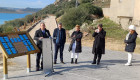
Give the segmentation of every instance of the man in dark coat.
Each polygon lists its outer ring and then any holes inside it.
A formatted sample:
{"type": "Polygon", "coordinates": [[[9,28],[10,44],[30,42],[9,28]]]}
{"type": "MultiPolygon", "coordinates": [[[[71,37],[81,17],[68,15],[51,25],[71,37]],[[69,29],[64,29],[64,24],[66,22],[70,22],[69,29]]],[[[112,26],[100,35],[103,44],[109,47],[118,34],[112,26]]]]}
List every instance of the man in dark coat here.
{"type": "Polygon", "coordinates": [[[53,41],[55,45],[55,51],[54,60],[54,64],[58,63],[57,62],[57,58],[59,48],[60,50],[60,59],[61,63],[63,63],[64,65],[63,58],[63,53],[64,47],[66,40],[66,32],[64,28],[62,28],[62,23],[59,23],[58,26],[59,27],[55,29],[53,35],[53,41]]]}
{"type": "Polygon", "coordinates": [[[73,32],[71,36],[72,40],[70,45],[69,48],[68,52],[69,50],[69,52],[72,51],[71,56],[71,64],[73,64],[74,63],[73,59],[75,58],[75,64],[77,64],[77,61],[79,53],[83,52],[82,51],[82,47],[81,40],[83,36],[83,34],[84,33],[80,32],[80,26],[78,25],[76,25],[75,29],[76,27],[76,31],[73,32]]]}
{"type": "MultiPolygon", "coordinates": [[[[49,30],[46,29],[45,27],[46,27],[43,21],[42,23],[41,21],[40,25],[40,29],[35,32],[34,40],[38,41],[37,42],[37,45],[40,50],[40,51],[41,52],[37,53],[36,62],[36,71],[39,71],[40,65],[39,66],[40,62],[40,58],[42,53],[42,40],[43,38],[47,38],[51,37],[49,30]]],[[[41,65],[41,69],[43,69],[43,61],[42,59],[41,65]]]]}
{"type": "Polygon", "coordinates": [[[96,64],[96,59],[97,61],[97,65],[101,64],[100,63],[100,59],[101,61],[102,54],[105,54],[105,41],[106,31],[104,31],[103,27],[102,29],[103,25],[101,24],[99,24],[98,27],[98,29],[96,29],[92,36],[95,38],[93,46],[92,53],[94,54],[94,58],[92,64],[96,64]],[[98,56],[98,60],[97,58],[98,56]]]}

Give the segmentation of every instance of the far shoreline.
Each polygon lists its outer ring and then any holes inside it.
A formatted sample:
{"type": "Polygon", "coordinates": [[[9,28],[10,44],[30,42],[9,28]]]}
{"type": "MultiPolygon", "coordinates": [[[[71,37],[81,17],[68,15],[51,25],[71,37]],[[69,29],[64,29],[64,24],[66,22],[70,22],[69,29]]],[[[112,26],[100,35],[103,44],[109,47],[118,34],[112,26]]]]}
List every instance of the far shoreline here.
{"type": "Polygon", "coordinates": [[[0,13],[4,13],[15,14],[34,14],[30,12],[25,13],[27,12],[22,13],[18,12],[20,13],[16,12],[0,12],[0,13]]]}
{"type": "MultiPolygon", "coordinates": [[[[12,15],[10,16],[15,15],[27,15],[25,16],[29,15],[32,15],[34,13],[1,13],[0,11],[0,15],[12,15]]],[[[5,18],[0,19],[1,23],[0,21],[0,26],[6,23],[5,22],[5,21],[9,21],[17,19],[24,18],[26,16],[22,17],[16,18],[11,18],[7,20],[3,19],[5,18]]]]}

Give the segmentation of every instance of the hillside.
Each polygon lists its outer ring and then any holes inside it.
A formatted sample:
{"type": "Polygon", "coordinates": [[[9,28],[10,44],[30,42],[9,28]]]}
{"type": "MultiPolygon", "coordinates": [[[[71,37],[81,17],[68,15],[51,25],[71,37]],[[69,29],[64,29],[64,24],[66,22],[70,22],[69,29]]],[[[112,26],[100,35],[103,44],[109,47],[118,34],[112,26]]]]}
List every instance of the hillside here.
{"type": "Polygon", "coordinates": [[[3,8],[0,8],[0,13],[16,13],[16,11],[14,10],[7,9],[3,8]]]}
{"type": "Polygon", "coordinates": [[[4,7],[0,7],[0,13],[34,13],[39,11],[40,10],[42,9],[40,8],[16,8],[4,7]]]}
{"type": "MultiPolygon", "coordinates": [[[[99,18],[103,16],[102,9],[99,7],[93,5],[92,2],[94,0],[80,0],[80,3],[79,1],[78,5],[76,9],[75,4],[76,0],[58,0],[58,3],[56,4],[51,4],[49,5],[37,12],[32,14],[33,15],[27,15],[25,18],[13,20],[12,21],[8,21],[4,24],[0,26],[0,32],[6,32],[13,31],[11,30],[15,27],[19,27],[24,26],[27,24],[31,24],[37,21],[38,20],[40,20],[46,18],[47,14],[51,14],[56,16],[57,18],[62,17],[61,22],[65,25],[63,26],[67,29],[72,29],[75,25],[76,24],[82,25],[82,23],[86,22],[91,23],[95,17],[98,17],[99,18]],[[69,23],[65,23],[65,21],[67,22],[69,22],[69,23]],[[80,18],[78,18],[78,15],[79,15],[80,18]],[[71,13],[68,12],[70,11],[71,13]],[[73,22],[70,22],[69,21],[71,21],[73,22]],[[75,16],[76,14],[77,16],[75,16]],[[72,23],[72,25],[70,24],[72,23]],[[70,16],[67,16],[68,15],[70,16]],[[70,18],[72,19],[69,19],[70,18]],[[68,21],[67,20],[68,20],[70,20],[68,21]]],[[[28,8],[24,9],[13,9],[11,10],[15,10],[19,12],[19,13],[23,11],[26,12],[26,11],[29,12],[32,10],[32,11],[36,11],[33,9],[28,8]]]]}
{"type": "Polygon", "coordinates": [[[94,5],[100,7],[105,8],[109,8],[110,6],[111,0],[95,0],[93,3],[94,5]]]}
{"type": "MultiPolygon", "coordinates": [[[[111,0],[89,0],[92,2],[90,3],[92,3],[96,6],[106,8],[110,7],[110,4],[111,0]]],[[[71,0],[56,0],[54,4],[58,4],[64,2],[73,1],[71,0]]],[[[79,4],[81,1],[87,2],[85,1],[90,1],[88,0],[77,0],[79,4]]]]}

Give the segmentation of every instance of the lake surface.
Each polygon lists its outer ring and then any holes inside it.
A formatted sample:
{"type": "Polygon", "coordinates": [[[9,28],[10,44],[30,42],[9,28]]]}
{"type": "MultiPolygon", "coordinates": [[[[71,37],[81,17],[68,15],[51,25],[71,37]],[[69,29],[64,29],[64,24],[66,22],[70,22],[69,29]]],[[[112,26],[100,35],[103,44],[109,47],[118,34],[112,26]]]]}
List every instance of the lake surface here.
{"type": "Polygon", "coordinates": [[[3,25],[5,21],[14,20],[14,19],[23,18],[27,15],[30,15],[31,13],[20,14],[14,13],[0,13],[0,26],[2,23],[3,25]]]}

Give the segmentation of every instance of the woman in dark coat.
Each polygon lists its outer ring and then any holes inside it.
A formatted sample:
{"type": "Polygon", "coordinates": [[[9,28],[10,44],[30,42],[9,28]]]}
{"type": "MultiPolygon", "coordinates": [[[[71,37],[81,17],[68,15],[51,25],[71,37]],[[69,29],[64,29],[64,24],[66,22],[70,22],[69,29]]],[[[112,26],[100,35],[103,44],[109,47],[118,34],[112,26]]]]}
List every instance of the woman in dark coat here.
{"type": "Polygon", "coordinates": [[[135,32],[136,29],[134,25],[130,25],[129,28],[130,32],[128,33],[124,42],[126,43],[125,51],[128,52],[128,62],[124,65],[129,66],[133,65],[132,64],[132,60],[134,49],[135,51],[136,43],[137,35],[138,35],[136,31],[135,32]]]}
{"type": "Polygon", "coordinates": [[[71,65],[72,63],[73,65],[74,61],[73,61],[75,57],[75,63],[76,65],[77,63],[77,61],[79,53],[83,52],[82,51],[82,47],[81,43],[82,35],[83,35],[81,31],[80,33],[80,26],[78,25],[76,25],[75,29],[76,27],[76,31],[73,32],[71,36],[72,41],[71,42],[70,46],[69,47],[69,52],[72,51],[71,56],[71,65]]]}
{"type": "Polygon", "coordinates": [[[105,54],[105,41],[106,31],[104,31],[103,27],[102,29],[103,25],[101,24],[99,24],[98,27],[98,29],[96,29],[92,36],[95,38],[93,46],[92,53],[94,54],[94,58],[92,64],[96,64],[96,59],[97,61],[97,65],[101,64],[100,63],[100,59],[101,61],[102,54],[105,54]],[[98,60],[97,58],[98,56],[98,60]]]}

